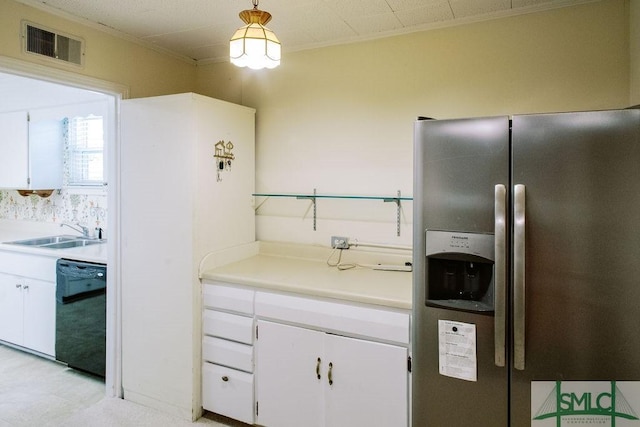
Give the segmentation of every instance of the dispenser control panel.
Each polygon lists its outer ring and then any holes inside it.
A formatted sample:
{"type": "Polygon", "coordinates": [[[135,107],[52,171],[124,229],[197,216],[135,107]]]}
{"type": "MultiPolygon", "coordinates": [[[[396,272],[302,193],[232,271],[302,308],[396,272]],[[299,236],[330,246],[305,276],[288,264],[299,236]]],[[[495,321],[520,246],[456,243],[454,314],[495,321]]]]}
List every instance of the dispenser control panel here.
{"type": "Polygon", "coordinates": [[[437,254],[454,253],[468,254],[478,256],[493,261],[494,259],[494,238],[493,234],[485,234],[435,230],[426,230],[426,256],[437,254]]]}

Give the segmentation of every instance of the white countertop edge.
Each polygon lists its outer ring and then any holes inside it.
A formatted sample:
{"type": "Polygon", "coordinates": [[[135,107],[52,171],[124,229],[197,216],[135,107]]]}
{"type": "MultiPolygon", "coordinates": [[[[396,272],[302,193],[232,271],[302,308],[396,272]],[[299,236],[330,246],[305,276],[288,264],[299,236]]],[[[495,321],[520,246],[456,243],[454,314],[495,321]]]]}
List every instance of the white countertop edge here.
{"type": "Polygon", "coordinates": [[[51,257],[52,258],[61,258],[102,264],[106,264],[106,242],[99,244],[83,247],[60,249],[46,249],[42,248],[0,243],[0,251],[26,254],[30,255],[51,257]]]}
{"type": "Polygon", "coordinates": [[[394,299],[387,297],[383,298],[361,293],[342,292],[335,289],[324,289],[319,287],[311,288],[297,286],[282,282],[254,279],[244,277],[240,279],[234,275],[230,275],[211,273],[206,273],[201,280],[210,281],[218,281],[226,283],[236,283],[257,288],[292,293],[300,295],[304,295],[368,304],[376,305],[407,310],[411,310],[412,304],[400,298],[394,299]]]}

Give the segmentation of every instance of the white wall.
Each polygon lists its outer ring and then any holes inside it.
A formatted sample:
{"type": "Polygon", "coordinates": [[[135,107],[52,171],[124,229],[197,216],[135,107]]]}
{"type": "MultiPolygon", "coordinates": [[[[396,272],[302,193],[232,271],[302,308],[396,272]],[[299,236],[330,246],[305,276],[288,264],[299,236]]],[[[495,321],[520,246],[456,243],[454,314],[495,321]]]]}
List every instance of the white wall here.
{"type": "Polygon", "coordinates": [[[130,88],[130,97],[140,97],[193,91],[196,69],[195,63],[158,52],[100,30],[43,11],[11,0],[0,0],[0,56],[16,59],[78,74],[117,83],[130,88]],[[27,20],[36,24],[83,38],[86,43],[85,62],[84,67],[77,67],[46,58],[41,58],[36,55],[24,53],[22,49],[21,26],[22,20],[27,20]]]}
{"type": "MultiPolygon", "coordinates": [[[[312,192],[315,187],[319,193],[380,195],[412,195],[412,132],[414,119],[420,115],[442,118],[625,107],[629,105],[629,65],[628,12],[625,0],[605,0],[576,6],[355,44],[284,54],[281,66],[273,70],[250,71],[236,69],[225,63],[198,68],[197,91],[257,108],[257,175],[256,188],[258,192],[312,192]]],[[[395,235],[395,207],[381,202],[318,201],[318,230],[313,232],[307,201],[270,199],[257,212],[257,235],[259,239],[303,242],[328,245],[331,234],[343,235],[362,240],[400,244],[411,243],[411,203],[403,204],[405,217],[400,238],[395,235]]]]}

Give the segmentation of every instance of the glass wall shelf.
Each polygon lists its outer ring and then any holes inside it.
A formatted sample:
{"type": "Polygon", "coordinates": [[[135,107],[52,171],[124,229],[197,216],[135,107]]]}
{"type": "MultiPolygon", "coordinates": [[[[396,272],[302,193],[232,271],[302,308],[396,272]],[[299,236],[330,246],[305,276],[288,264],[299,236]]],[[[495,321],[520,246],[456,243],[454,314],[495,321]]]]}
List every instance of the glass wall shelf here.
{"type": "Polygon", "coordinates": [[[384,202],[392,202],[396,204],[396,226],[397,236],[400,236],[401,212],[401,201],[413,201],[412,197],[401,197],[401,191],[398,190],[396,196],[378,196],[354,195],[317,194],[316,189],[315,188],[312,194],[277,193],[253,193],[252,196],[257,197],[265,197],[265,200],[258,204],[255,209],[257,211],[268,198],[294,198],[304,200],[311,200],[313,207],[313,229],[316,230],[317,218],[317,210],[316,203],[317,199],[338,199],[361,200],[380,200],[384,202]]]}

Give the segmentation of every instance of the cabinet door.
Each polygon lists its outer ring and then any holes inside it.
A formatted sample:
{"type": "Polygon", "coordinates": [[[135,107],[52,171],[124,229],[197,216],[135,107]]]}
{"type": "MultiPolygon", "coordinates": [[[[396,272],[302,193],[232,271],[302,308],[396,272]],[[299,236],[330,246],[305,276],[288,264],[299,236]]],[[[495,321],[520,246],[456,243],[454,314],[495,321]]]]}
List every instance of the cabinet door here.
{"type": "Polygon", "coordinates": [[[325,381],[325,397],[326,427],[367,427],[371,426],[382,427],[399,427],[408,425],[408,387],[407,348],[326,334],[325,339],[325,357],[327,364],[331,363],[331,373],[332,385],[325,381]]]}
{"type": "Polygon", "coordinates": [[[24,111],[20,112],[0,113],[0,129],[2,129],[0,136],[0,188],[27,188],[28,170],[28,123],[27,112],[24,111]]]}
{"type": "Polygon", "coordinates": [[[0,273],[0,339],[15,344],[21,345],[23,334],[23,301],[22,290],[23,282],[21,278],[14,276],[0,273]]]}
{"type": "Polygon", "coordinates": [[[63,131],[63,125],[61,120],[30,120],[28,133],[29,137],[29,168],[30,188],[35,189],[48,189],[61,188],[63,175],[63,161],[62,157],[64,149],[63,131]]]}
{"type": "Polygon", "coordinates": [[[323,350],[324,333],[265,321],[258,321],[258,334],[256,356],[256,396],[258,404],[257,423],[268,427],[309,427],[325,425],[323,411],[322,382],[326,380],[327,364],[322,358],[323,350]]]}
{"type": "Polygon", "coordinates": [[[24,328],[24,334],[23,345],[33,350],[53,356],[55,355],[55,326],[56,318],[55,283],[31,279],[26,279],[23,286],[23,292],[24,318],[23,322],[24,328]]]}

